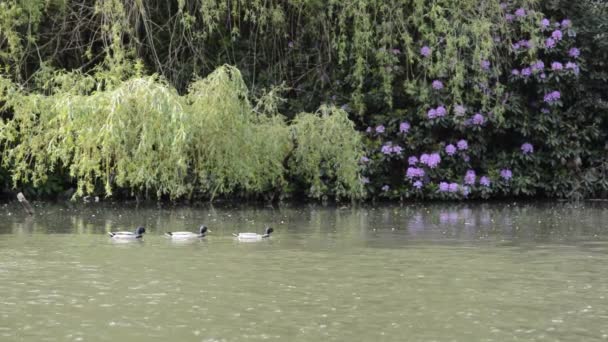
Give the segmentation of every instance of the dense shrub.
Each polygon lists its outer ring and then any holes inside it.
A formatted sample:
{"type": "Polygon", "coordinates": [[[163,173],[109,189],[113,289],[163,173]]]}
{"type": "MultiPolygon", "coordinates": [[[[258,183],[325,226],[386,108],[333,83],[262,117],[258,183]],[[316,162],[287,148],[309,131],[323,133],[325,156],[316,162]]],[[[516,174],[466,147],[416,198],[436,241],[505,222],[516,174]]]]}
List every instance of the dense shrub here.
{"type": "MultiPolygon", "coordinates": [[[[24,94],[4,78],[0,98],[13,113],[13,117],[0,125],[0,142],[4,166],[11,170],[15,184],[33,182],[33,186],[48,185],[49,175],[59,168],[67,171],[65,175],[77,181],[77,196],[103,192],[110,196],[116,187],[139,193],[155,192],[156,196],[168,195],[172,198],[193,195],[213,199],[218,195],[245,197],[285,192],[287,172],[285,166],[290,155],[291,174],[302,175],[302,184],[317,189],[309,194],[314,197],[329,194],[337,197],[354,198],[361,196],[358,160],[362,146],[353,124],[340,109],[322,107],[322,117],[315,114],[301,114],[291,129],[277,112],[266,112],[276,107],[271,104],[277,98],[270,93],[254,107],[249,100],[249,92],[237,69],[225,65],[203,79],[193,82],[187,96],[179,96],[173,88],[155,77],[136,77],[121,82],[117,87],[82,95],[79,86],[65,90],[57,89],[52,95],[24,94]]],[[[76,84],[88,83],[90,79],[72,75],[76,84]]]]}
{"type": "Polygon", "coordinates": [[[368,155],[364,159],[369,192],[385,197],[439,198],[443,199],[532,195],[555,197],[577,197],[601,195],[608,188],[606,168],[606,108],[598,91],[590,97],[580,83],[591,84],[590,80],[580,80],[587,69],[582,51],[587,50],[578,44],[576,27],[572,20],[564,17],[547,17],[532,8],[503,3],[501,7],[506,28],[487,32],[493,37],[491,50],[502,52],[504,58],[497,60],[485,56],[475,65],[476,58],[470,55],[469,75],[463,79],[472,96],[453,97],[454,79],[462,79],[456,75],[445,77],[432,71],[431,59],[436,51],[449,49],[449,42],[444,46],[421,46],[418,57],[420,69],[427,73],[427,83],[410,89],[416,103],[412,108],[374,116],[367,128],[368,155]],[[486,74],[476,77],[471,74],[486,74]]]}

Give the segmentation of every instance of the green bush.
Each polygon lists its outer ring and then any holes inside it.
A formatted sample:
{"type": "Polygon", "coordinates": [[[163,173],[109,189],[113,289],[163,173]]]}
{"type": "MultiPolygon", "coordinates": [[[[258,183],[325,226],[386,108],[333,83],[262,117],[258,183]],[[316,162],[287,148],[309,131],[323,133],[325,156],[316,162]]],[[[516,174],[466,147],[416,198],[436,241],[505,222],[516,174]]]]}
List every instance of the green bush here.
{"type": "Polygon", "coordinates": [[[141,77],[125,80],[116,87],[84,94],[80,90],[55,88],[53,95],[25,94],[4,78],[0,97],[5,103],[4,108],[12,110],[13,118],[2,123],[0,134],[4,166],[11,170],[15,184],[32,182],[35,187],[45,184],[49,175],[59,168],[67,170],[70,177],[77,181],[77,197],[103,190],[108,197],[116,187],[136,192],[155,191],[158,197],[165,195],[175,198],[193,195],[213,199],[217,196],[254,196],[285,191],[288,159],[292,154],[289,174],[302,175],[303,181],[317,187],[321,185],[320,174],[324,174],[323,187],[312,192],[310,196],[333,195],[343,197],[360,197],[358,156],[362,148],[359,135],[344,111],[323,107],[321,116],[302,113],[291,128],[276,111],[277,94],[271,91],[254,106],[250,103],[248,90],[237,68],[224,66],[204,78],[193,82],[186,96],[181,96],[171,87],[156,77],[141,77]]]}

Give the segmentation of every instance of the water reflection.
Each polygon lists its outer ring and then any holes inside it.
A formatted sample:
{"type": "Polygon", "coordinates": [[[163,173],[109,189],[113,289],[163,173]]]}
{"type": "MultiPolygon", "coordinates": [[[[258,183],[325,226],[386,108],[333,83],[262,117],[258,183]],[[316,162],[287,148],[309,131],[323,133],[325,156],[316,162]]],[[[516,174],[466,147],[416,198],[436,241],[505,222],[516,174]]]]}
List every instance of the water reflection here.
{"type": "Polygon", "coordinates": [[[200,208],[188,207],[157,207],[139,208],[127,205],[99,204],[77,206],[72,204],[36,205],[36,217],[25,216],[17,204],[5,204],[0,209],[0,234],[27,234],[38,233],[61,234],[102,234],[116,230],[130,230],[139,225],[147,226],[148,238],[154,238],[168,230],[191,230],[205,223],[214,230],[209,238],[229,236],[237,231],[249,231],[262,233],[266,223],[276,228],[274,237],[296,241],[304,236],[323,241],[329,246],[334,246],[341,240],[366,240],[453,241],[507,240],[525,242],[560,242],[602,238],[607,235],[603,225],[608,219],[608,207],[601,203],[578,205],[566,203],[515,203],[469,204],[453,204],[386,206],[374,207],[368,206],[333,208],[313,204],[301,207],[282,206],[274,207],[214,207],[209,205],[200,208]]]}
{"type": "Polygon", "coordinates": [[[84,206],[38,205],[36,217],[26,217],[14,203],[0,208],[0,340],[113,340],[117,341],[178,340],[371,341],[435,340],[481,341],[598,340],[608,338],[605,322],[608,312],[607,264],[608,260],[608,211],[602,203],[580,206],[561,203],[518,203],[357,206],[335,208],[319,206],[237,207],[223,206],[134,208],[129,205],[93,204],[84,206]],[[163,237],[164,231],[195,230],[202,223],[213,231],[206,239],[178,242],[163,237]],[[106,236],[108,231],[132,230],[140,224],[147,227],[143,240],[121,245],[106,236]],[[276,229],[270,240],[252,244],[237,242],[231,233],[246,231],[262,233],[266,224],[276,229]]]}

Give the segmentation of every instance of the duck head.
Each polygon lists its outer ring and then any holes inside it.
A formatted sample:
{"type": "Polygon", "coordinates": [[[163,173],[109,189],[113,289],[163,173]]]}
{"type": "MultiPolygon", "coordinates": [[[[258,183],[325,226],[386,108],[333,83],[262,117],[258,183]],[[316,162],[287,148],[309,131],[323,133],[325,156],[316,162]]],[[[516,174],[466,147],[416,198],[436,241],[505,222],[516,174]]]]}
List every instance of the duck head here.
{"type": "Polygon", "coordinates": [[[139,226],[136,230],[136,235],[143,235],[146,231],[146,230],[143,226],[139,226]]]}
{"type": "Polygon", "coordinates": [[[270,235],[274,230],[274,229],[270,227],[266,227],[265,232],[266,235],[270,235]]]}
{"type": "Polygon", "coordinates": [[[202,235],[206,234],[208,231],[208,227],[205,225],[201,225],[199,228],[199,234],[202,235]]]}

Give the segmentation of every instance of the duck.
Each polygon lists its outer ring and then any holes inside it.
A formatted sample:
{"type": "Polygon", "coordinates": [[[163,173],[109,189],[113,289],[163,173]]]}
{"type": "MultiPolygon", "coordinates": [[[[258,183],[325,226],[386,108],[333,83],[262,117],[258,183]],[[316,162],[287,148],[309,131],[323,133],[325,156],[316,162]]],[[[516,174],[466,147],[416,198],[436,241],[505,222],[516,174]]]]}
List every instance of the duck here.
{"type": "Polygon", "coordinates": [[[124,231],[110,232],[108,233],[111,238],[116,239],[141,239],[146,231],[146,230],[143,226],[139,226],[135,231],[135,232],[124,231]]]}
{"type": "Polygon", "coordinates": [[[270,237],[270,234],[274,231],[273,228],[267,226],[265,230],[265,234],[262,235],[260,234],[248,232],[242,233],[233,233],[233,236],[237,238],[240,241],[259,241],[270,237]]]}
{"type": "Polygon", "coordinates": [[[199,228],[199,232],[198,234],[193,232],[186,231],[168,232],[165,233],[165,236],[169,237],[169,238],[178,240],[181,239],[187,239],[202,238],[206,236],[207,232],[210,232],[207,226],[202,224],[199,228]]]}

